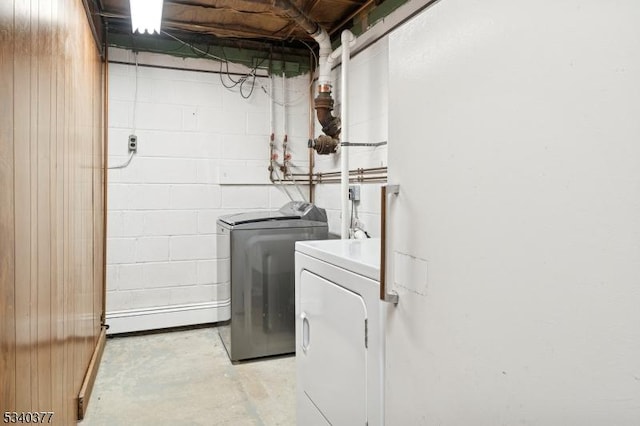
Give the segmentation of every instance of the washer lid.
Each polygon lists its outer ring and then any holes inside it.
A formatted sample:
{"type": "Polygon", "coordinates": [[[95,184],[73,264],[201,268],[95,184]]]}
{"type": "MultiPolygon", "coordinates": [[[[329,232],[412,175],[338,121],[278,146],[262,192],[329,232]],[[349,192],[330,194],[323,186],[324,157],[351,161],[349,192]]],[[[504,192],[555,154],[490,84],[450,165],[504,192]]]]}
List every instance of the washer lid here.
{"type": "Polygon", "coordinates": [[[289,213],[286,214],[277,210],[275,211],[258,211],[241,213],[223,216],[219,217],[219,221],[232,226],[259,222],[296,219],[300,219],[301,216],[289,213]]]}

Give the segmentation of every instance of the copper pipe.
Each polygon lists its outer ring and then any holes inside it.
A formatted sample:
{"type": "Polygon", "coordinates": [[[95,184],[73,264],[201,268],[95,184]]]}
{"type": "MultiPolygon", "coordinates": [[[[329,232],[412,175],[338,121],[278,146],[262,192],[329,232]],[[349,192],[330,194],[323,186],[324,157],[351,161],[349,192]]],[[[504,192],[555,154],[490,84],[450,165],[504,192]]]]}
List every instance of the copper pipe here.
{"type": "MultiPolygon", "coordinates": [[[[350,176],[348,177],[359,177],[357,176],[365,177],[369,177],[369,178],[376,175],[385,176],[386,176],[386,173],[353,173],[348,175],[350,176]]],[[[318,179],[327,179],[338,178],[341,176],[339,175],[326,175],[323,174],[314,176],[318,179]]]]}
{"type": "Polygon", "coordinates": [[[290,174],[289,171],[289,166],[290,154],[287,153],[288,143],[288,135],[285,133],[282,146],[283,146],[283,161],[282,165],[279,169],[283,172],[283,176],[285,177],[290,174]]]}
{"type": "MultiPolygon", "coordinates": [[[[351,169],[349,172],[353,174],[355,173],[359,173],[366,172],[364,173],[373,172],[383,172],[387,171],[387,167],[375,167],[373,168],[361,168],[351,169]]],[[[335,174],[338,175],[342,172],[339,171],[333,171],[329,172],[322,172],[316,173],[316,175],[320,174],[325,175],[335,174]]],[[[301,174],[295,174],[298,175],[303,175],[301,174]]]]}
{"type": "MultiPolygon", "coordinates": [[[[349,179],[349,182],[356,183],[361,183],[365,182],[369,183],[380,182],[387,182],[387,176],[370,176],[368,177],[353,177],[349,179]]],[[[340,183],[341,179],[331,178],[329,179],[316,179],[314,184],[340,183]]]]}
{"type": "Polygon", "coordinates": [[[270,136],[269,144],[270,148],[269,163],[269,168],[268,166],[270,181],[275,184],[275,180],[273,176],[274,169],[273,165],[275,160],[274,155],[274,144],[275,136],[273,132],[272,132],[270,136]]]}
{"type": "MultiPolygon", "coordinates": [[[[372,173],[370,174],[353,174],[349,175],[350,178],[355,179],[360,179],[385,178],[387,177],[386,173],[372,173]]],[[[323,175],[313,174],[313,180],[317,182],[325,182],[332,179],[337,179],[341,176],[335,175],[327,176],[323,175]]],[[[295,175],[291,176],[295,179],[296,177],[295,175]]]]}
{"type": "MultiPolygon", "coordinates": [[[[367,174],[382,173],[387,173],[387,167],[375,167],[373,168],[363,168],[353,169],[349,171],[349,175],[367,174]]],[[[313,175],[317,177],[330,176],[338,176],[342,173],[338,171],[333,171],[331,172],[322,172],[316,173],[313,175]]],[[[306,174],[298,173],[294,173],[293,176],[306,176],[306,174]]]]}
{"type": "MultiPolygon", "coordinates": [[[[357,171],[350,171],[349,176],[355,176],[377,174],[386,174],[386,172],[382,171],[367,171],[363,172],[357,171]]],[[[322,173],[316,174],[316,176],[323,177],[337,177],[342,175],[339,173],[331,172],[333,173],[322,173]]]]}
{"type": "MultiPolygon", "coordinates": [[[[356,176],[350,178],[350,182],[355,183],[372,183],[379,182],[383,183],[387,181],[387,176],[356,176]]],[[[321,184],[325,184],[340,183],[341,181],[340,179],[335,177],[325,178],[320,177],[320,178],[315,177],[312,181],[313,185],[321,184]]],[[[277,183],[282,184],[291,185],[295,185],[295,182],[291,179],[291,175],[287,178],[282,179],[277,183]]]]}
{"type": "MultiPolygon", "coordinates": [[[[361,168],[351,169],[350,172],[360,172],[365,171],[363,172],[374,171],[387,171],[387,166],[383,166],[381,167],[361,168]]],[[[330,172],[326,172],[325,174],[330,173],[334,173],[339,174],[342,172],[338,171],[334,171],[330,172]]]]}

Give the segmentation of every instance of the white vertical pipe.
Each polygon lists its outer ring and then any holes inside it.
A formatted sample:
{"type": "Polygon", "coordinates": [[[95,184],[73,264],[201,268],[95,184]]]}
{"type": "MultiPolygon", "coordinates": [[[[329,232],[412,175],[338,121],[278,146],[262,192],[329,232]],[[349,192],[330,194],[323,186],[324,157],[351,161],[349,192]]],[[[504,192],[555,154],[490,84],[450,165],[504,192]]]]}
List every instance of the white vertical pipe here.
{"type": "MultiPolygon", "coordinates": [[[[354,35],[348,30],[344,30],[341,35],[341,42],[342,52],[341,63],[341,140],[344,142],[350,142],[349,135],[349,119],[348,98],[348,72],[350,56],[350,47],[355,41],[354,35]]],[[[349,186],[349,155],[347,146],[341,146],[340,150],[341,164],[341,239],[349,239],[349,223],[350,215],[348,214],[349,206],[348,190],[349,186]]]]}
{"type": "Polygon", "coordinates": [[[274,182],[273,177],[273,171],[275,168],[275,161],[274,156],[275,152],[275,116],[274,79],[272,73],[269,76],[270,87],[269,100],[269,121],[270,125],[269,148],[269,167],[270,173],[269,177],[272,183],[274,182]]]}
{"type": "Polygon", "coordinates": [[[269,95],[270,101],[269,109],[270,131],[271,135],[275,135],[274,109],[274,82],[273,75],[271,74],[269,75],[270,83],[270,97],[269,95]]]}
{"type": "Polygon", "coordinates": [[[328,34],[324,29],[320,28],[319,34],[313,35],[315,40],[319,45],[319,66],[318,85],[321,86],[326,85],[331,86],[331,64],[327,60],[332,51],[330,38],[328,34]]]}
{"type": "MultiPolygon", "coordinates": [[[[286,77],[284,69],[283,70],[282,75],[282,97],[283,119],[283,138],[286,137],[287,133],[286,102],[286,77]]],[[[284,64],[283,63],[283,69],[284,68],[284,64]]]]}
{"type": "MultiPolygon", "coordinates": [[[[275,152],[275,123],[274,102],[275,104],[274,95],[274,81],[273,76],[271,73],[269,76],[270,87],[269,100],[269,121],[270,125],[269,148],[269,166],[274,168],[274,160],[273,156],[275,152]]],[[[270,178],[273,183],[273,172],[270,173],[270,178]]]]}
{"type": "Polygon", "coordinates": [[[282,141],[283,155],[282,162],[284,171],[283,172],[283,178],[286,179],[288,170],[288,165],[287,156],[288,146],[287,123],[286,93],[286,77],[284,69],[285,65],[283,61],[282,82],[282,109],[283,131],[283,143],[282,141]]]}

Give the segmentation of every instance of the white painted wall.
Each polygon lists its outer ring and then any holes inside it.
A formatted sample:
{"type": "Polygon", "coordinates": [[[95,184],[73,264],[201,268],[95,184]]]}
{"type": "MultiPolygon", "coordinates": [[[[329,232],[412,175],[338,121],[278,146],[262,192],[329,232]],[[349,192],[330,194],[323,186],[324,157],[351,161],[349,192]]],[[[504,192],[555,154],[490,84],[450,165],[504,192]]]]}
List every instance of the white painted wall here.
{"type": "Polygon", "coordinates": [[[387,310],[385,413],[387,425],[510,426],[640,426],[640,114],[640,3],[630,0],[610,2],[577,0],[526,2],[506,0],[451,0],[439,2],[390,35],[389,132],[395,143],[389,147],[389,175],[400,187],[400,193],[390,201],[389,282],[399,294],[399,304],[387,310]]]}
{"type": "MultiPolygon", "coordinates": [[[[185,59],[141,52],[138,56],[138,91],[135,125],[139,143],[138,153],[128,168],[109,172],[107,275],[107,317],[111,333],[227,320],[229,298],[227,254],[218,251],[215,224],[218,216],[242,211],[278,208],[289,199],[281,188],[270,184],[267,171],[270,127],[269,98],[258,85],[249,100],[243,99],[236,90],[228,90],[220,83],[218,62],[198,59],[185,59]]],[[[384,38],[352,57],[350,98],[351,102],[350,132],[353,142],[377,142],[387,140],[388,80],[388,37],[384,38]]],[[[111,48],[110,80],[109,101],[109,165],[119,164],[127,159],[127,136],[133,132],[134,118],[135,72],[133,52],[111,48]]],[[[274,119],[277,150],[281,161],[283,134],[288,133],[292,163],[298,172],[308,172],[309,76],[302,76],[286,80],[287,126],[284,130],[282,78],[274,77],[274,119]]],[[[358,216],[371,236],[379,236],[379,184],[361,184],[361,200],[357,205],[358,216]]],[[[316,185],[315,202],[327,209],[330,231],[339,234],[340,218],[339,184],[316,185]]],[[[350,153],[351,168],[386,166],[387,148],[353,147],[350,153]]],[[[339,171],[340,155],[320,156],[315,154],[316,171],[339,171]]],[[[340,114],[340,67],[333,70],[336,113],[340,114]]],[[[295,199],[302,198],[293,187],[287,187],[295,199]]],[[[269,79],[258,79],[269,93],[269,79]]],[[[244,67],[233,65],[231,71],[246,72],[244,67]]],[[[305,197],[309,190],[302,184],[305,197]]]]}
{"type": "MultiPolygon", "coordinates": [[[[216,71],[220,68],[214,61],[178,58],[140,52],[138,63],[167,67],[186,68],[181,70],[138,66],[138,93],[135,122],[139,151],[128,168],[108,171],[107,320],[113,333],[226,320],[229,316],[229,286],[228,253],[216,245],[216,224],[217,216],[241,211],[277,208],[288,201],[287,195],[268,181],[269,135],[269,97],[257,86],[250,99],[243,99],[237,91],[223,88],[218,74],[194,70],[216,71]]],[[[135,86],[135,66],[112,63],[109,68],[109,165],[119,164],[127,158],[127,136],[132,133],[135,86]]],[[[287,108],[289,144],[293,163],[302,172],[308,171],[308,75],[287,80],[286,101],[299,100],[296,104],[287,108]]],[[[282,159],[281,142],[284,136],[282,107],[275,105],[276,142],[282,159]]],[[[134,57],[130,50],[110,49],[111,61],[134,63],[134,57]]],[[[282,81],[276,78],[275,99],[282,102],[282,81]]],[[[258,79],[258,83],[269,89],[269,79],[258,79]]],[[[296,199],[300,198],[296,191],[289,190],[296,199]]],[[[240,66],[231,69],[246,72],[240,66]]]]}
{"type": "MultiPolygon", "coordinates": [[[[383,38],[353,57],[349,65],[350,77],[349,100],[350,109],[349,126],[351,142],[372,143],[388,140],[388,36],[383,38]]],[[[362,183],[361,188],[361,200],[356,206],[359,218],[370,235],[374,237],[379,236],[380,204],[380,183],[362,183]]],[[[316,186],[316,203],[327,209],[330,232],[340,234],[340,184],[321,184],[316,186]]],[[[380,147],[350,147],[349,157],[350,169],[387,166],[387,146],[380,147]]],[[[315,155],[315,172],[340,171],[340,153],[328,155],[315,155]]],[[[335,100],[334,113],[340,115],[340,101],[341,93],[340,66],[332,71],[334,83],[333,95],[335,100]]],[[[321,134],[321,126],[316,124],[316,135],[321,134]]]]}

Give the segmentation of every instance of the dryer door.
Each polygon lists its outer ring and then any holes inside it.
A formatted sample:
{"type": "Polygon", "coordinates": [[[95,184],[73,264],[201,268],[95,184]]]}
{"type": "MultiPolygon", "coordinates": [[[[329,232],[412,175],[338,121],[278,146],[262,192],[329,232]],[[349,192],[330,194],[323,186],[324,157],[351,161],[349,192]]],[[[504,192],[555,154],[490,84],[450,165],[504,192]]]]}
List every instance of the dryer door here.
{"type": "Polygon", "coordinates": [[[299,382],[307,396],[331,425],[365,425],[367,420],[366,393],[366,373],[367,353],[365,338],[365,333],[367,314],[363,299],[359,295],[308,271],[303,271],[300,278],[300,315],[302,323],[300,339],[298,344],[299,382]]]}

